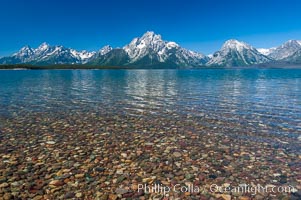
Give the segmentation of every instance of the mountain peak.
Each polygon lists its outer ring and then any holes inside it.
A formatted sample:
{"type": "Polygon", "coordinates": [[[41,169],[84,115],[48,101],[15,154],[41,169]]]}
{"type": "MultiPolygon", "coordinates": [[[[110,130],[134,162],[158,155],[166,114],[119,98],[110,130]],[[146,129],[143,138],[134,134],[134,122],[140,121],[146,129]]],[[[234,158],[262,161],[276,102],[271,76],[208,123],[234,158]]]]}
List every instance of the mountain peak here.
{"type": "Polygon", "coordinates": [[[155,32],[153,31],[147,31],[143,34],[146,35],[155,35],[155,32]]]}
{"type": "Polygon", "coordinates": [[[37,49],[41,50],[45,50],[49,48],[50,46],[48,43],[44,42],[41,44],[40,45],[37,49]]]}
{"type": "Polygon", "coordinates": [[[222,49],[230,49],[241,50],[246,48],[249,49],[251,48],[251,46],[244,42],[239,41],[234,39],[229,39],[231,40],[228,40],[223,44],[222,49]]]}
{"type": "Polygon", "coordinates": [[[156,35],[154,31],[148,31],[144,33],[142,37],[154,37],[152,36],[156,35]]]}
{"type": "Polygon", "coordinates": [[[270,61],[271,60],[267,57],[263,55],[254,48],[248,44],[234,39],[230,39],[225,42],[222,47],[221,50],[214,53],[211,59],[207,64],[207,65],[212,66],[242,66],[256,64],[270,61]]]}
{"type": "Polygon", "coordinates": [[[156,34],[152,31],[148,31],[142,35],[142,37],[135,38],[127,45],[123,48],[127,53],[131,59],[135,60],[134,61],[147,55],[148,54],[150,49],[155,52],[158,52],[164,48],[166,42],[162,40],[161,35],[158,35],[156,34]]]}
{"type": "Polygon", "coordinates": [[[106,45],[101,48],[102,49],[112,49],[112,47],[110,45],[106,45]]]}
{"type": "Polygon", "coordinates": [[[159,34],[155,34],[155,32],[151,31],[147,31],[147,32],[143,34],[143,36],[139,39],[143,39],[142,40],[144,39],[153,40],[162,40],[161,35],[159,34]]]}
{"type": "Polygon", "coordinates": [[[301,41],[295,40],[289,40],[286,42],[282,45],[281,44],[282,47],[289,46],[301,46],[301,41]]]}
{"type": "Polygon", "coordinates": [[[25,46],[20,49],[21,50],[25,50],[30,49],[32,48],[28,45],[25,45],[25,46]]]}
{"type": "Polygon", "coordinates": [[[179,46],[176,42],[168,42],[167,41],[166,46],[168,49],[180,47],[179,46]]]}
{"type": "Polygon", "coordinates": [[[51,46],[46,42],[44,42],[39,45],[41,46],[51,46]]]}
{"type": "Polygon", "coordinates": [[[130,44],[126,45],[123,49],[126,53],[130,59],[130,63],[141,63],[139,62],[147,63],[147,65],[157,63],[160,65],[166,63],[177,65],[182,67],[185,66],[195,66],[203,64],[208,61],[206,56],[202,54],[190,51],[181,47],[175,42],[170,41],[166,41],[162,39],[161,35],[156,34],[152,31],[148,31],[141,36],[143,37],[138,37],[132,40],[130,44]]]}
{"type": "Polygon", "coordinates": [[[12,55],[14,55],[20,57],[27,57],[32,55],[33,53],[33,49],[28,45],[27,45],[23,47],[16,53],[12,55]]]}
{"type": "Polygon", "coordinates": [[[113,48],[109,45],[107,45],[103,47],[99,50],[100,55],[104,55],[111,51],[113,48]]]}
{"type": "Polygon", "coordinates": [[[278,47],[272,50],[268,55],[270,57],[276,60],[281,60],[286,59],[291,56],[295,53],[301,49],[301,41],[299,40],[289,40],[287,41],[278,47]]]}

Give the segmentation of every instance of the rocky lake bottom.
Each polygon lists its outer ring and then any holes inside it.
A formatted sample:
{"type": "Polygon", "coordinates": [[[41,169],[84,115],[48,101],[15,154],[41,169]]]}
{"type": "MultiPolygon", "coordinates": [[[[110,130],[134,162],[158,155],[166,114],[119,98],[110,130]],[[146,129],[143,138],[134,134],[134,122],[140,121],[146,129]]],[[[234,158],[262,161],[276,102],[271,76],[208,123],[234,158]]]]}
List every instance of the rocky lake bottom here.
{"type": "Polygon", "coordinates": [[[4,199],[138,199],[266,199],[300,199],[300,195],[301,167],[301,141],[284,135],[278,136],[270,136],[268,127],[259,133],[255,130],[258,124],[246,126],[238,123],[232,123],[209,119],[205,117],[180,116],[175,113],[169,113],[169,117],[156,117],[124,115],[117,115],[81,112],[69,113],[62,112],[55,115],[51,113],[31,113],[8,119],[1,119],[0,170],[0,196],[4,199]],[[221,193],[213,191],[209,188],[214,184],[218,186],[236,187],[242,184],[269,186],[292,186],[297,190],[291,193],[271,192],[246,193],[232,192],[221,193]],[[140,184],[152,185],[157,184],[171,188],[177,185],[178,191],[172,189],[165,195],[157,191],[146,191],[138,188],[140,184]],[[200,189],[197,191],[186,189],[190,184],[200,189]],[[213,128],[205,124],[214,124],[213,128]],[[179,189],[184,186],[183,192],[179,189]]]}

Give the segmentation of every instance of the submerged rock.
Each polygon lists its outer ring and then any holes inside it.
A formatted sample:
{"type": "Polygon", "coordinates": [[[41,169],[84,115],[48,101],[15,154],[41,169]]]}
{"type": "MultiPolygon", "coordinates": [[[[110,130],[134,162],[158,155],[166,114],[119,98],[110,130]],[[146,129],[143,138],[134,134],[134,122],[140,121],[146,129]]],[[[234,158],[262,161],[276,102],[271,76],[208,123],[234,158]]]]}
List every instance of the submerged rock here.
{"type": "Polygon", "coordinates": [[[182,156],[183,155],[179,152],[175,152],[174,151],[173,156],[177,157],[177,158],[182,156]]]}
{"type": "MultiPolygon", "coordinates": [[[[37,199],[41,197],[45,199],[120,199],[124,198],[133,199],[149,199],[153,197],[161,199],[156,194],[138,189],[139,183],[148,185],[157,184],[170,187],[179,184],[184,187],[193,186],[204,186],[205,190],[198,193],[189,191],[177,194],[172,191],[168,193],[168,198],[189,199],[209,199],[217,198],[207,190],[209,185],[214,184],[228,186],[237,185],[247,181],[263,185],[272,184],[290,184],[300,188],[298,184],[301,180],[300,152],[300,141],[285,135],[275,135],[271,134],[272,129],[265,131],[257,131],[257,125],[243,124],[237,124],[230,121],[216,120],[205,117],[201,119],[192,115],[188,118],[179,113],[171,112],[166,115],[150,115],[146,114],[140,117],[117,113],[111,113],[107,110],[101,110],[100,114],[91,111],[79,112],[46,113],[37,115],[30,113],[25,117],[19,116],[9,119],[5,124],[0,126],[5,142],[0,143],[1,172],[0,179],[0,196],[18,197],[22,199],[37,199]],[[289,145],[280,141],[290,141],[289,145]],[[277,141],[276,137],[282,137],[277,141]]],[[[231,193],[231,199],[239,199],[241,194],[231,193]]],[[[292,197],[298,200],[298,194],[287,194],[288,199],[292,197]]],[[[248,194],[244,194],[244,199],[256,198],[248,194]]],[[[229,199],[229,194],[225,194],[218,199],[229,199]]],[[[269,197],[260,194],[256,197],[264,199],[269,197]]],[[[275,194],[274,199],[283,197],[275,194]]]]}

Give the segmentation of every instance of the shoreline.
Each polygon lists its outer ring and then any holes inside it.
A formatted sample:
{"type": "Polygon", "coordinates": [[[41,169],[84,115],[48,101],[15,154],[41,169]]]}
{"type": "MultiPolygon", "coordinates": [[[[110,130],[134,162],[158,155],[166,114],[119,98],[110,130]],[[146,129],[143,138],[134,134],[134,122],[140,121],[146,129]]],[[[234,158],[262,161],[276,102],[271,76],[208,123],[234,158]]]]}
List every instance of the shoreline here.
{"type": "Polygon", "coordinates": [[[267,63],[263,65],[242,66],[232,67],[206,67],[208,66],[200,67],[190,67],[192,68],[187,67],[183,68],[163,67],[148,67],[126,66],[100,66],[78,65],[49,65],[45,66],[31,65],[0,65],[0,70],[26,70],[24,69],[31,70],[57,70],[61,69],[72,70],[106,70],[110,69],[115,70],[195,70],[216,69],[238,69],[236,70],[245,69],[301,69],[301,64],[287,64],[275,65],[271,64],[270,67],[267,63]]]}

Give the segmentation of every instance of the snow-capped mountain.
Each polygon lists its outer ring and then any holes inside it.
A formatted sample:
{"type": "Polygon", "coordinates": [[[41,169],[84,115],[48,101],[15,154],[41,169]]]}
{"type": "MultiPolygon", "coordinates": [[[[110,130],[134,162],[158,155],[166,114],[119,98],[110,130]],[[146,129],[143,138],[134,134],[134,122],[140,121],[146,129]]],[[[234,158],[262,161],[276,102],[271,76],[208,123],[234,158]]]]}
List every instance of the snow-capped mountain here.
{"type": "Polygon", "coordinates": [[[63,47],[64,46],[50,46],[50,45],[46,43],[42,43],[37,49],[34,49],[34,54],[32,58],[33,59],[28,62],[35,64],[47,65],[52,64],[63,64],[76,63],[80,63],[80,59],[78,56],[74,56],[71,49],[63,47]]]}
{"type": "Polygon", "coordinates": [[[131,62],[134,62],[146,56],[150,53],[150,51],[158,53],[165,47],[165,42],[162,40],[160,35],[155,35],[154,32],[147,32],[140,38],[135,38],[127,45],[123,48],[131,59],[131,62]]]}
{"type": "Polygon", "coordinates": [[[29,46],[26,46],[22,48],[18,52],[9,57],[6,57],[0,58],[0,64],[10,64],[21,63],[25,63],[32,59],[32,58],[34,54],[34,50],[29,46]]]}
{"type": "Polygon", "coordinates": [[[85,50],[81,51],[77,51],[73,49],[70,49],[71,54],[75,57],[77,58],[79,63],[85,63],[90,60],[90,58],[94,56],[97,53],[93,51],[94,52],[89,52],[85,50]]]}
{"type": "Polygon", "coordinates": [[[25,61],[28,59],[30,59],[33,55],[34,54],[34,50],[29,46],[24,46],[26,47],[21,48],[19,52],[15,54],[14,55],[18,58],[25,61]]]}
{"type": "Polygon", "coordinates": [[[181,47],[176,43],[162,40],[161,35],[156,34],[152,31],[148,31],[140,38],[135,38],[127,45],[122,48],[126,52],[130,59],[129,65],[143,64],[168,64],[177,66],[188,67],[199,66],[206,63],[208,61],[208,57],[200,53],[194,52],[181,47]]]}
{"type": "Polygon", "coordinates": [[[121,48],[113,48],[108,45],[95,52],[84,51],[79,51],[58,45],[52,46],[44,42],[36,48],[32,48],[29,46],[25,46],[11,56],[0,58],[0,64],[20,64],[43,65],[66,64],[81,64],[99,66],[121,66],[143,68],[187,68],[207,66],[219,66],[224,67],[253,65],[263,63],[301,63],[301,40],[290,40],[276,48],[262,49],[257,49],[246,43],[232,39],[225,42],[219,51],[207,56],[184,48],[175,42],[162,40],[161,35],[148,31],[140,37],[135,38],[128,44],[121,48]]]}
{"type": "Polygon", "coordinates": [[[267,55],[268,56],[273,59],[276,60],[285,60],[285,59],[290,57],[291,56],[299,50],[301,49],[301,41],[297,40],[289,40],[280,46],[276,48],[273,48],[269,49],[269,51],[267,55]]]}
{"type": "Polygon", "coordinates": [[[87,62],[96,52],[79,51],[61,46],[51,46],[45,42],[35,49],[28,46],[22,48],[16,53],[9,57],[4,57],[0,59],[0,63],[5,64],[17,64],[24,63],[44,65],[59,64],[81,64],[87,62]]]}
{"type": "Polygon", "coordinates": [[[212,57],[207,64],[209,66],[242,66],[256,64],[263,63],[271,61],[271,59],[266,56],[262,54],[249,44],[232,39],[225,42],[220,50],[214,53],[212,57]]]}
{"type": "Polygon", "coordinates": [[[107,45],[103,47],[98,51],[99,52],[93,53],[93,55],[89,57],[91,62],[92,59],[93,60],[97,59],[102,56],[108,53],[112,50],[114,49],[109,45],[107,45]]]}

